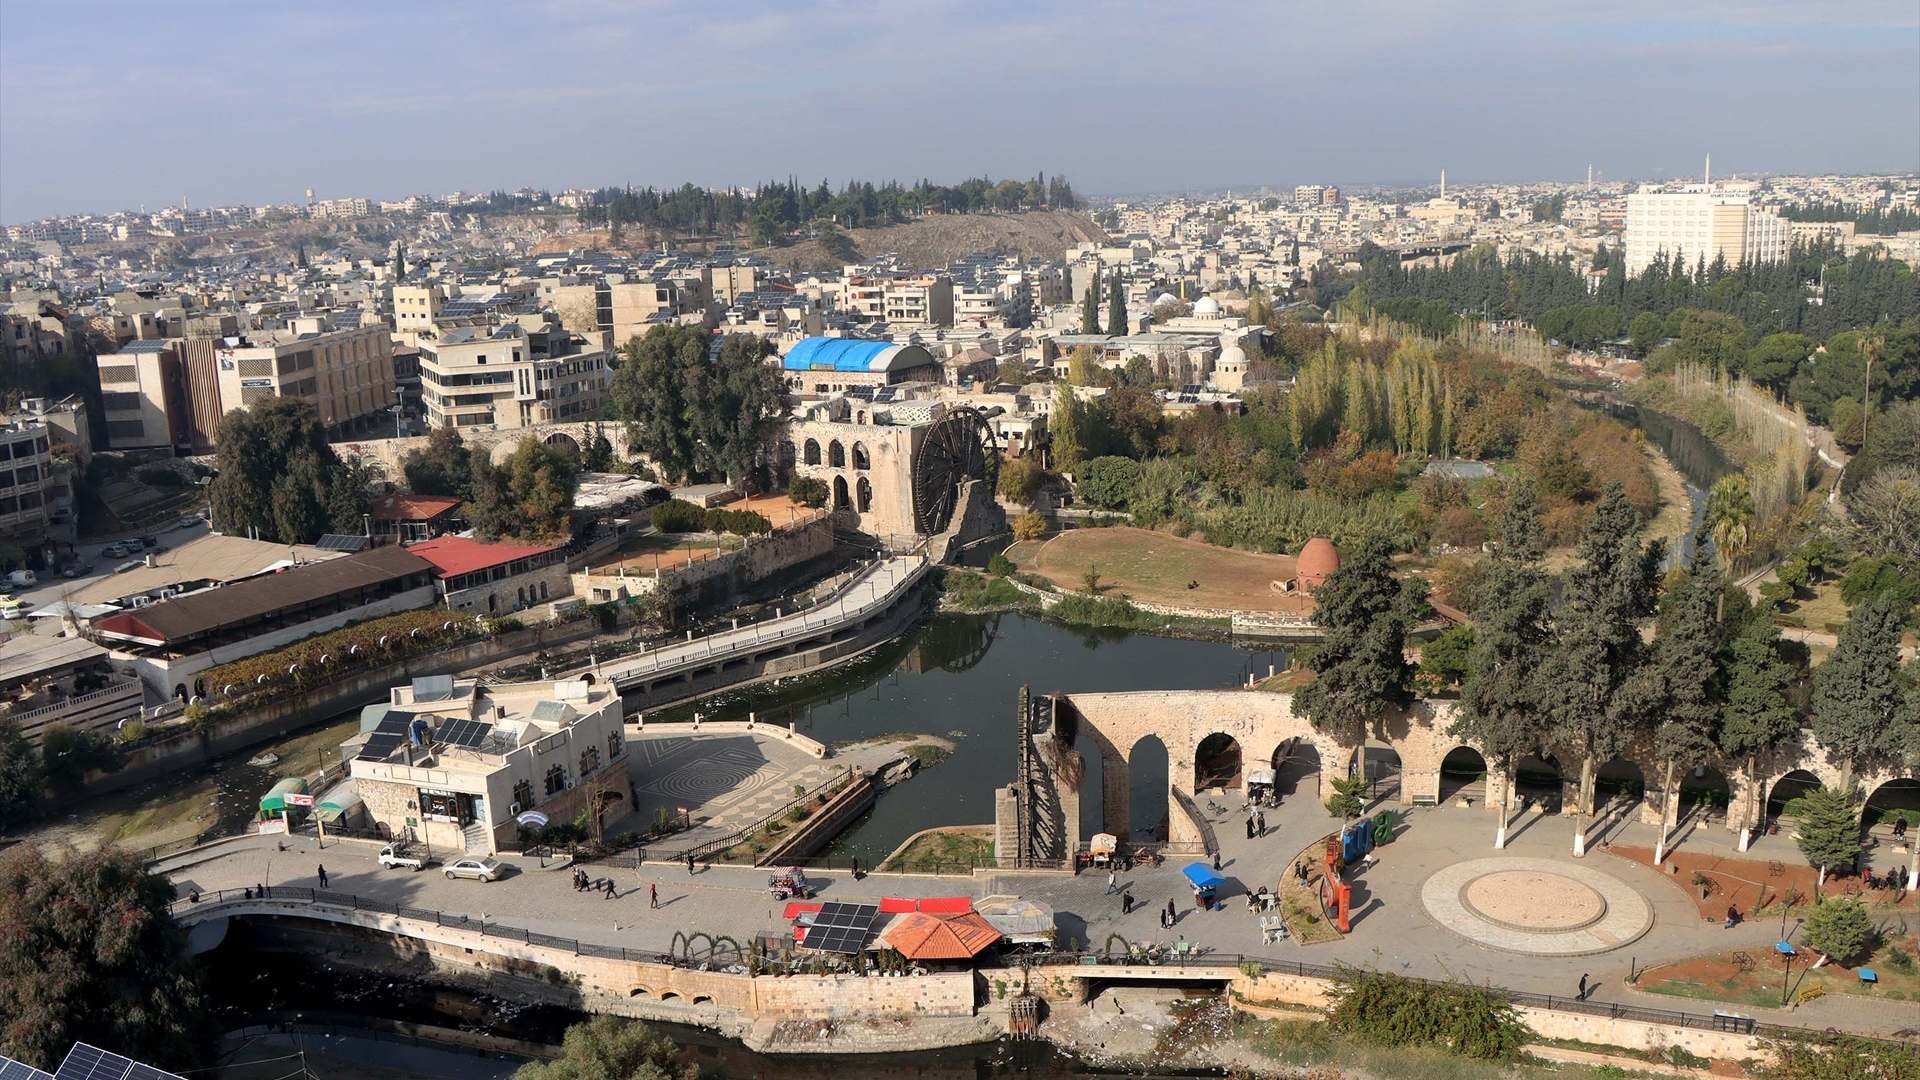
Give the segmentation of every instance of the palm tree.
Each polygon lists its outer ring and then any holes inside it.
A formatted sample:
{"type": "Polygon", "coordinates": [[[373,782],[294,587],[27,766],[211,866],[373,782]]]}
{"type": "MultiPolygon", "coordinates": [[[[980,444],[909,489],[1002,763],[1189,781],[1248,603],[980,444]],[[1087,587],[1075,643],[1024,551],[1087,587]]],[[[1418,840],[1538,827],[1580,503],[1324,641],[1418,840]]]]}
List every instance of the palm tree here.
{"type": "Polygon", "coordinates": [[[1735,473],[1727,476],[1715,483],[1709,495],[1703,522],[1709,528],[1721,566],[1730,570],[1734,562],[1746,552],[1755,518],[1755,505],[1751,488],[1743,475],[1735,473]]]}

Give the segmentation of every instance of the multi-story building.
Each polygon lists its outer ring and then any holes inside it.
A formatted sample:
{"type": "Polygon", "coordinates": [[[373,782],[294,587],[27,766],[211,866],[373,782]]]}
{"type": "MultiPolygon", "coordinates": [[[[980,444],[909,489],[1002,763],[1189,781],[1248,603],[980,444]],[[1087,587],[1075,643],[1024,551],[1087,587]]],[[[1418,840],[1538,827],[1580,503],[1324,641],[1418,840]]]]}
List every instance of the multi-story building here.
{"type": "Polygon", "coordinates": [[[439,675],[390,689],[389,709],[349,763],[349,773],[373,820],[394,838],[426,843],[440,857],[493,854],[515,839],[518,815],[537,810],[552,822],[571,822],[584,812],[602,813],[610,803],[620,814],[633,804],[620,697],[611,683],[567,680],[491,685],[439,675]]]}
{"type": "Polygon", "coordinates": [[[56,502],[67,495],[65,481],[56,475],[52,459],[49,429],[44,423],[13,418],[0,428],[0,545],[16,546],[30,552],[46,544],[49,523],[56,502]]]}
{"type": "Polygon", "coordinates": [[[950,327],[954,325],[954,287],[951,279],[943,275],[915,275],[888,279],[883,288],[883,317],[885,321],[950,327]]]}
{"type": "Polygon", "coordinates": [[[420,343],[422,397],[430,427],[485,427],[516,428],[598,416],[609,376],[605,351],[580,349],[581,341],[563,328],[545,325],[531,331],[519,323],[511,322],[494,327],[456,327],[433,340],[420,343]]]}
{"type": "Polygon", "coordinates": [[[1294,191],[1294,202],[1296,206],[1307,207],[1322,205],[1325,194],[1328,189],[1320,185],[1297,185],[1294,191]]]}
{"type": "Polygon", "coordinates": [[[10,305],[0,316],[0,369],[13,374],[17,384],[30,382],[24,372],[38,362],[73,355],[68,316],[62,308],[45,301],[23,301],[10,305]]]}
{"type": "Polygon", "coordinates": [[[392,290],[394,325],[395,333],[406,334],[432,333],[435,329],[435,320],[440,317],[446,302],[445,289],[438,284],[411,286],[396,285],[392,290]]]}
{"type": "Polygon", "coordinates": [[[1712,263],[1723,258],[1728,265],[1777,262],[1786,257],[1790,232],[1785,220],[1752,205],[1754,185],[1744,182],[1687,184],[1671,190],[1644,189],[1626,197],[1625,261],[1628,274],[1638,274],[1658,260],[1680,256],[1690,267],[1701,262],[1712,263]]]}
{"type": "Polygon", "coordinates": [[[393,420],[389,410],[396,398],[392,335],[383,325],[348,330],[301,334],[274,332],[249,338],[228,338],[215,348],[220,403],[223,414],[270,398],[295,398],[311,403],[333,438],[386,430],[393,420]]]}
{"type": "Polygon", "coordinates": [[[97,363],[108,448],[115,451],[160,448],[192,453],[189,418],[186,402],[184,370],[177,342],[168,340],[137,340],[128,342],[120,351],[99,357],[97,363]]]}

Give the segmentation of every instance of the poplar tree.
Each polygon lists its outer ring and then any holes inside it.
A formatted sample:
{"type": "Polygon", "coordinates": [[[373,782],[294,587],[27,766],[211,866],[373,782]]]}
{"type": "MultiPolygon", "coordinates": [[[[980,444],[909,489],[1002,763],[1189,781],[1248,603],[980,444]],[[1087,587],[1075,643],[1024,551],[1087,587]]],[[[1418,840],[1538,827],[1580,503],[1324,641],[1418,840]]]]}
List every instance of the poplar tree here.
{"type": "Polygon", "coordinates": [[[1369,533],[1343,559],[1342,564],[1315,593],[1314,624],[1325,629],[1325,638],[1305,662],[1316,678],[1293,694],[1293,708],[1307,717],[1316,729],[1333,732],[1359,746],[1370,723],[1411,702],[1410,683],[1414,668],[1405,658],[1407,632],[1429,611],[1422,579],[1401,580],[1393,571],[1390,545],[1384,537],[1369,533]]]}
{"type": "Polygon", "coordinates": [[[1855,607],[1840,633],[1834,650],[1814,672],[1812,731],[1826,750],[1849,776],[1881,756],[1901,756],[1909,747],[1896,717],[1903,704],[1898,674],[1901,627],[1900,605],[1894,597],[1884,596],[1855,607]]]}
{"type": "Polygon", "coordinates": [[[1545,696],[1539,670],[1549,643],[1549,580],[1538,564],[1543,543],[1532,486],[1524,482],[1509,498],[1502,522],[1501,542],[1488,566],[1484,601],[1475,611],[1473,644],[1468,655],[1468,669],[1449,734],[1472,741],[1504,779],[1506,795],[1501,804],[1495,846],[1504,849],[1518,758],[1537,749],[1542,739],[1545,696]]]}
{"type": "MultiPolygon", "coordinates": [[[[1664,545],[1659,539],[1643,544],[1636,537],[1642,521],[1617,482],[1609,482],[1575,551],[1579,560],[1563,577],[1564,605],[1555,618],[1556,645],[1543,668],[1550,716],[1562,745],[1580,757],[1581,770],[1575,815],[1589,815],[1596,766],[1616,756],[1648,721],[1650,704],[1637,675],[1646,651],[1639,624],[1654,613],[1664,545]]],[[[1584,855],[1587,822],[1578,821],[1573,854],[1584,855]]]]}
{"type": "Polygon", "coordinates": [[[1095,263],[1091,278],[1083,295],[1081,318],[1081,332],[1085,335],[1098,335],[1101,331],[1099,320],[1098,297],[1101,275],[1099,266],[1095,263]]]}
{"type": "Polygon", "coordinates": [[[1122,337],[1128,336],[1128,324],[1125,294],[1120,272],[1117,267],[1110,278],[1107,333],[1111,336],[1122,337]]]}

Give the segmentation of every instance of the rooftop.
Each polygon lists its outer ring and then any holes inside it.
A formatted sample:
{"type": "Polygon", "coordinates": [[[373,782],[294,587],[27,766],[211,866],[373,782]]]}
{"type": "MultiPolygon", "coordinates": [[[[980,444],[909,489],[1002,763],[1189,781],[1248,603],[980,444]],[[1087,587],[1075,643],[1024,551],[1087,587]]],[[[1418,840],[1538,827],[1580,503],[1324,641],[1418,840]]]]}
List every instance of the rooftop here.
{"type": "Polygon", "coordinates": [[[885,372],[929,365],[933,362],[931,354],[919,346],[845,338],[812,337],[798,342],[782,358],[783,369],[791,371],[826,370],[845,372],[885,372]]]}
{"type": "Polygon", "coordinates": [[[425,521],[457,508],[463,501],[456,497],[399,493],[384,496],[370,501],[369,512],[374,521],[425,521]]]}
{"type": "Polygon", "coordinates": [[[105,603],[186,583],[231,582],[300,563],[337,559],[342,553],[305,545],[284,545],[234,536],[208,534],[189,541],[170,551],[151,556],[155,565],[101,578],[73,591],[66,599],[83,604],[105,603]]]}
{"type": "Polygon", "coordinates": [[[106,657],[106,650],[82,638],[43,636],[31,634],[18,634],[0,645],[0,685],[11,685],[47,672],[60,670],[106,657]]]}
{"type": "Polygon", "coordinates": [[[416,678],[409,685],[392,687],[388,711],[381,717],[355,759],[356,763],[410,764],[432,754],[434,769],[457,769],[463,762],[490,768],[511,751],[555,735],[582,719],[610,708],[619,710],[618,693],[609,685],[596,686],[584,680],[559,680],[489,685],[448,676],[416,678]]]}
{"type": "Polygon", "coordinates": [[[445,579],[555,551],[564,545],[558,543],[532,546],[501,543],[488,543],[461,536],[444,536],[408,546],[405,551],[431,564],[437,577],[445,579]]]}

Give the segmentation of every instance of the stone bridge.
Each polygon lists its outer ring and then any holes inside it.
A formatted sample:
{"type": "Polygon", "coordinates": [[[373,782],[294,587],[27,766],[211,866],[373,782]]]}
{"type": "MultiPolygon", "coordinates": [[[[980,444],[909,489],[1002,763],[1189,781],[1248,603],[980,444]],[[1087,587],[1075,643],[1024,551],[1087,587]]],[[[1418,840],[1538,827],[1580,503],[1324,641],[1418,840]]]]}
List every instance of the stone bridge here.
{"type": "Polygon", "coordinates": [[[1361,745],[1315,728],[1292,708],[1292,695],[1258,690],[1162,691],[1031,696],[1022,688],[1018,777],[997,799],[997,835],[1002,847],[1036,863],[1069,858],[1086,839],[1080,825],[1082,803],[1096,803],[1101,830],[1120,837],[1202,847],[1212,842],[1195,800],[1243,799],[1248,770],[1274,769],[1280,793],[1327,799],[1335,778],[1365,777],[1379,794],[1407,807],[1463,797],[1495,810],[1513,801],[1512,781],[1519,796],[1570,814],[1580,808],[1634,812],[1653,826],[1689,799],[1724,808],[1723,827],[1738,834],[1767,820],[1767,808],[1814,786],[1858,790],[1868,798],[1887,783],[1911,779],[1911,773],[1884,768],[1850,777],[1805,729],[1776,753],[1757,762],[1750,778],[1745,763],[1712,759],[1676,762],[1671,790],[1665,790],[1668,766],[1645,737],[1595,768],[1587,791],[1582,791],[1582,763],[1574,752],[1544,747],[1518,761],[1513,779],[1488,769],[1485,753],[1473,741],[1449,735],[1454,702],[1426,698],[1376,726],[1361,745]],[[1154,820],[1130,820],[1134,774],[1165,772],[1166,798],[1153,800],[1154,820]]]}

